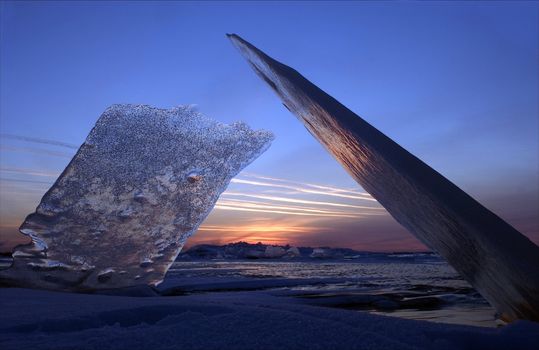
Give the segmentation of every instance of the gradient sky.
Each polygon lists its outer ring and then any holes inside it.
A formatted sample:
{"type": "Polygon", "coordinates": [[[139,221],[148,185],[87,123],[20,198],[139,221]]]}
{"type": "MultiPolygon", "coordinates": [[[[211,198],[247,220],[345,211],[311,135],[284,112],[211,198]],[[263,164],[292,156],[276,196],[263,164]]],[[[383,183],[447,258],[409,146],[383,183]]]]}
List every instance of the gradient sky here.
{"type": "Polygon", "coordinates": [[[245,121],[254,128],[272,130],[277,136],[271,148],[235,179],[196,235],[187,244],[245,241],[318,246],[337,246],[376,251],[404,251],[425,249],[358,186],[279,101],[270,89],[255,75],[225,37],[225,33],[237,33],[277,59],[294,68],[538,243],[539,233],[538,2],[257,2],[34,2],[0,2],[0,172],[0,251],[21,240],[17,228],[71,158],[105,108],[114,103],[135,103],[167,108],[182,104],[194,104],[203,113],[223,122],[245,121]]]}

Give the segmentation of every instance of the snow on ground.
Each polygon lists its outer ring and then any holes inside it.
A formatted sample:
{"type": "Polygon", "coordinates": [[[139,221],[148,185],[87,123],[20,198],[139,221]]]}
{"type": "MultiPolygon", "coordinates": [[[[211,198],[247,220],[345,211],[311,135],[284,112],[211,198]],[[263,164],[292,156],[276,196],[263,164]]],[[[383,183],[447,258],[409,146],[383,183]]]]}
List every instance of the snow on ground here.
{"type": "Polygon", "coordinates": [[[532,349],[539,341],[539,323],[520,321],[498,329],[440,324],[374,315],[361,312],[308,305],[265,291],[216,292],[178,296],[139,297],[79,294],[10,288],[2,288],[0,292],[1,307],[0,322],[0,346],[3,350],[14,349],[190,349],[434,349],[532,349]]]}

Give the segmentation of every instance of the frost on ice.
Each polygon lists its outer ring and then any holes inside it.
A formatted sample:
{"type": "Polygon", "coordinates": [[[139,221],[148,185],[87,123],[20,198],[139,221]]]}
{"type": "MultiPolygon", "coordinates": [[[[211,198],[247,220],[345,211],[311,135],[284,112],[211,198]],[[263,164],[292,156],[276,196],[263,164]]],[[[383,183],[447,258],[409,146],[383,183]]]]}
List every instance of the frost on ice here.
{"type": "Polygon", "coordinates": [[[269,84],[286,106],[339,162],[360,185],[383,205],[394,218],[428,246],[442,256],[501,313],[502,317],[509,321],[518,318],[539,320],[539,247],[503,220],[484,207],[455,185],[306,79],[293,69],[274,60],[236,35],[228,36],[261,78],[269,84]]]}
{"type": "Polygon", "coordinates": [[[87,138],[67,167],[42,199],[35,212],[28,216],[20,228],[21,233],[32,237],[32,245],[17,248],[13,255],[14,263],[10,269],[0,273],[3,283],[28,287],[81,291],[124,287],[141,284],[155,285],[161,282],[187,239],[196,231],[232,178],[267,149],[274,137],[270,132],[254,131],[242,123],[223,125],[185,106],[167,110],[141,105],[113,105],[104,112],[87,138]]]}

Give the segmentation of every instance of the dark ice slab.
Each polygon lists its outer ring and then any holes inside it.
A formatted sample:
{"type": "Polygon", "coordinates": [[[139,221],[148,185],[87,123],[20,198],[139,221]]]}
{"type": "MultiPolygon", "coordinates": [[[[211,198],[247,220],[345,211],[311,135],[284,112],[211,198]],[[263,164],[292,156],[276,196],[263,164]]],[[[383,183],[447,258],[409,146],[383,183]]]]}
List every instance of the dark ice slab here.
{"type": "Polygon", "coordinates": [[[466,279],[509,321],[518,318],[539,320],[539,247],[499,217],[487,209],[444,177],[306,79],[293,69],[274,60],[237,35],[228,36],[256,72],[279,96],[287,109],[294,113],[307,129],[341,164],[360,185],[383,205],[395,219],[428,246],[442,256],[466,279]]]}
{"type": "Polygon", "coordinates": [[[155,285],[161,282],[187,239],[196,231],[232,178],[268,148],[273,138],[271,133],[264,131],[254,131],[242,123],[226,125],[213,120],[186,106],[165,110],[143,105],[113,105],[104,112],[77,153],[55,183],[43,197],[35,212],[28,216],[20,228],[22,233],[31,237],[33,242],[30,246],[18,247],[14,253],[14,263],[10,269],[0,273],[3,284],[40,288],[81,291],[107,289],[140,285],[155,285]]]}

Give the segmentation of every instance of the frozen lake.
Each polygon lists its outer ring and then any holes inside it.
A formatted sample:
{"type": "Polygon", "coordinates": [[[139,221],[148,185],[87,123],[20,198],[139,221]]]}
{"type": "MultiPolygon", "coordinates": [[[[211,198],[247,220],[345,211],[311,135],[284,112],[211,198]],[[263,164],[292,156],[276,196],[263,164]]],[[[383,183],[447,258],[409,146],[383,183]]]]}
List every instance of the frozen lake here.
{"type": "Polygon", "coordinates": [[[317,305],[360,310],[384,315],[446,323],[492,327],[500,325],[495,316],[495,310],[465,281],[451,267],[438,257],[432,254],[376,254],[345,260],[303,260],[299,261],[253,260],[230,261],[226,260],[200,260],[175,262],[169,271],[166,279],[159,289],[164,290],[174,287],[175,291],[172,295],[208,292],[258,290],[268,290],[277,295],[295,298],[305,303],[317,305]]]}

